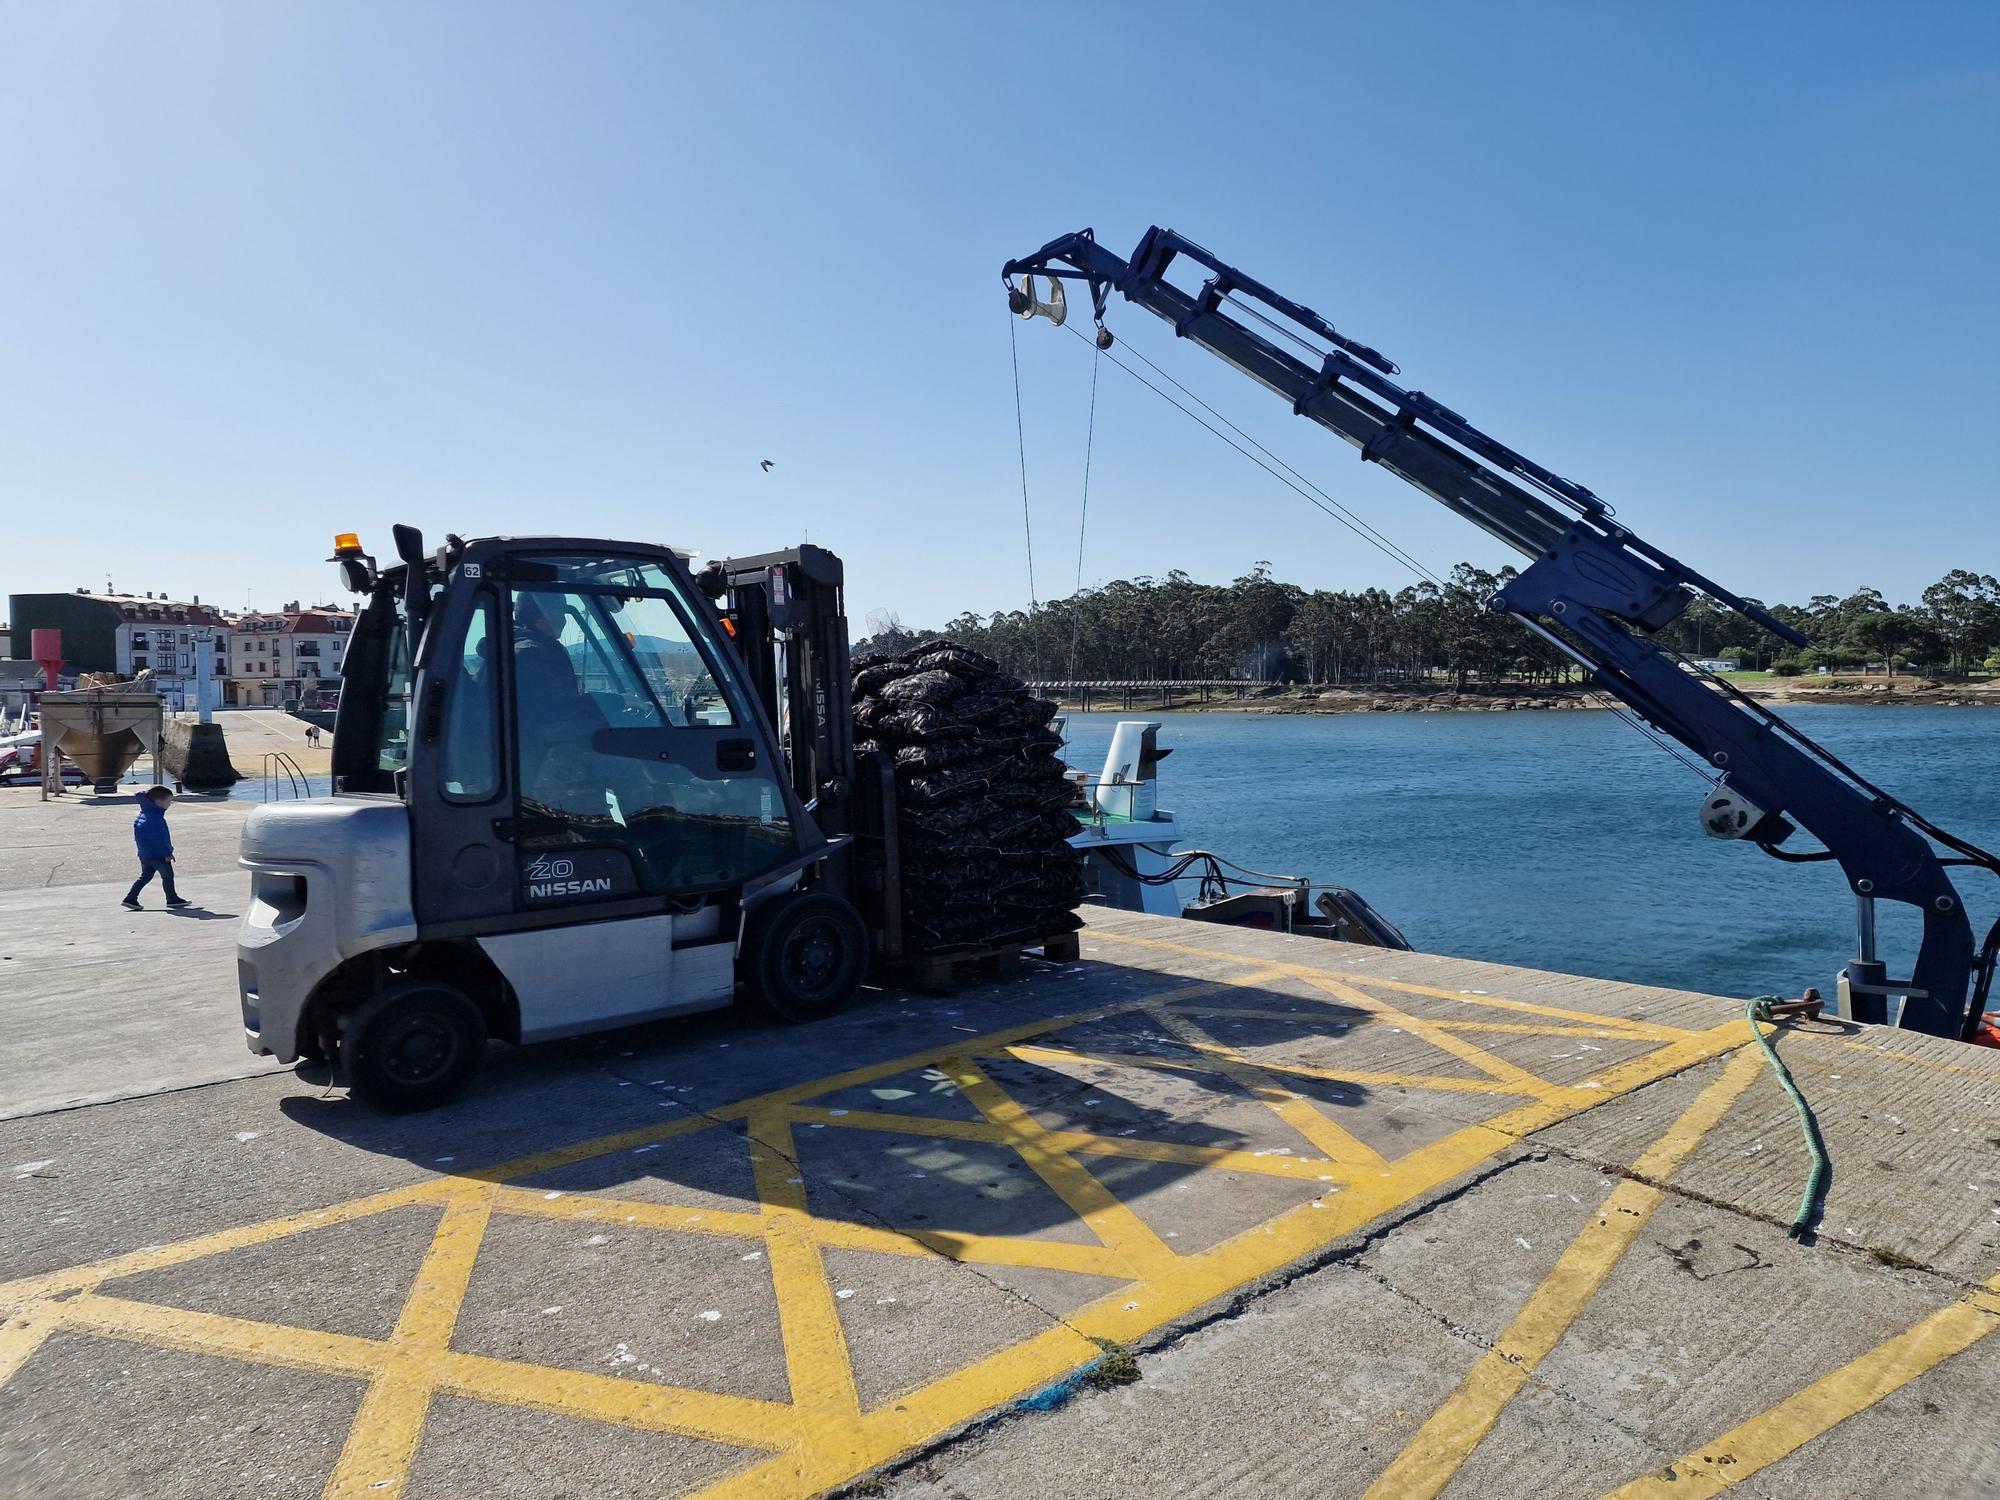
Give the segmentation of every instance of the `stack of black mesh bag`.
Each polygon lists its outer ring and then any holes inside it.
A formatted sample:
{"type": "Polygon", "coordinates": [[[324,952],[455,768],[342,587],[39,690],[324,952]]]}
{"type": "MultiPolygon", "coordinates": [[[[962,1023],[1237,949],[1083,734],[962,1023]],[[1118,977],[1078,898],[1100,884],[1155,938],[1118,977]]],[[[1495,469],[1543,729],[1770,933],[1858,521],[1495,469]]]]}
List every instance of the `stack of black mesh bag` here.
{"type": "Polygon", "coordinates": [[[1077,827],[1066,810],[1074,795],[1058,753],[1061,739],[1049,726],[1057,705],[1036,696],[984,654],[934,639],[893,657],[863,656],[853,663],[854,716],[858,751],[881,751],[894,762],[907,952],[933,954],[1035,942],[1080,928],[1075,912],[1082,895],[1082,857],[1066,843],[1077,827]]]}

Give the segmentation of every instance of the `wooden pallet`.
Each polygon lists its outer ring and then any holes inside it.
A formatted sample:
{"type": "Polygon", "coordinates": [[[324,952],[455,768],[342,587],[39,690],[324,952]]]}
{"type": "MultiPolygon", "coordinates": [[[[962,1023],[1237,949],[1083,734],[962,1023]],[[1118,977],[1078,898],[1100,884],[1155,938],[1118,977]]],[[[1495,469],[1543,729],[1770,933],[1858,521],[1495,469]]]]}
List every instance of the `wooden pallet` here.
{"type": "Polygon", "coordinates": [[[1073,931],[1001,946],[913,956],[879,962],[878,967],[889,981],[927,994],[944,993],[965,984],[995,979],[1015,971],[1030,950],[1039,949],[1041,957],[1052,962],[1072,962],[1080,957],[1079,933],[1073,931]]]}

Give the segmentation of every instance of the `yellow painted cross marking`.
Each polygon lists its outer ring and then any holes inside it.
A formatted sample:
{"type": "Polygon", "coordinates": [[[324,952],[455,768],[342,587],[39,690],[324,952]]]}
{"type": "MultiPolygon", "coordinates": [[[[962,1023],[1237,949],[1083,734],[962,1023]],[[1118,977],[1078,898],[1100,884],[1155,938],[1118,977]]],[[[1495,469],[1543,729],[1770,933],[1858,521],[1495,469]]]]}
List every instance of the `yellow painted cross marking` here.
{"type": "Polygon", "coordinates": [[[1101,1340],[1131,1341],[1328,1244],[1463,1173],[1527,1133],[1746,1043],[1741,1021],[1696,1032],[1150,943],[1230,963],[1236,971],[857,1068],[667,1123],[561,1146],[468,1173],[0,1284],[0,1385],[29,1367],[47,1336],[61,1330],[358,1380],[368,1385],[324,1493],[332,1497],[401,1495],[437,1393],[695,1438],[743,1449],[745,1466],[701,1491],[704,1497],[803,1496],[844,1482],[1098,1357],[1101,1340]],[[459,1352],[451,1342],[489,1224],[495,1216],[568,1220],[735,1239],[761,1248],[777,1300],[790,1399],[775,1401],[459,1352]],[[823,1261],[828,1249],[1070,1273],[1109,1280],[1114,1286],[1030,1337],[872,1408],[861,1401],[842,1314],[823,1261]],[[442,1218],[390,1336],[372,1339],[170,1307],[103,1293],[107,1282],[421,1204],[435,1205],[442,1218]],[[1059,1198],[1095,1242],[971,1232],[940,1225],[908,1230],[814,1214],[795,1136],[807,1126],[1008,1149],[1059,1198]],[[1306,1150],[1275,1153],[1046,1125],[985,1066],[987,1062],[1221,1074],[1267,1105],[1306,1150]],[[1090,1165],[1121,1158],[1335,1187],[1197,1253],[1181,1253],[1090,1165]],[[586,1190],[551,1196],[519,1186],[524,1178],[706,1132],[716,1153],[747,1151],[757,1199],[754,1210],[633,1201],[586,1190]],[[1479,1079],[1314,1067],[1245,1055],[1215,1039],[1200,1021],[1223,1014],[1262,1014],[1312,1028],[1337,1013],[1347,1036],[1387,1021],[1480,1071],[1479,1079]],[[1392,1161],[1360,1143],[1286,1081],[1317,1079],[1493,1095],[1502,1112],[1392,1161]],[[1577,1083],[1560,1086],[1493,1055],[1463,1035],[1478,1031],[1613,1035],[1651,1049],[1577,1083]],[[924,1068],[937,1071],[978,1114],[973,1119],[826,1107],[830,1096],[924,1068]],[[1139,1055],[1098,1047],[1091,1025],[1117,1015],[1151,1020],[1172,1034],[1179,1052],[1139,1055]],[[1377,996],[1382,989],[1453,1001],[1451,1020],[1418,1017],[1377,996]],[[1323,997],[1270,992],[1273,975],[1310,980],[1323,997]]]}

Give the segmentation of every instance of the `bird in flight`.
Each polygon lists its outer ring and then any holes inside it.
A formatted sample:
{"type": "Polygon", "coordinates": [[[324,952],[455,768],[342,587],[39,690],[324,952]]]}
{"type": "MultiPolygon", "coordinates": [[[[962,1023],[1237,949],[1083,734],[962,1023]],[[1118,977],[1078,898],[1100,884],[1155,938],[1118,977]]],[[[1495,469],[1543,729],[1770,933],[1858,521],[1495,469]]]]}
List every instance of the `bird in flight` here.
{"type": "Polygon", "coordinates": [[[761,469],[765,472],[769,472],[773,467],[773,460],[765,459],[759,462],[761,469]]]}

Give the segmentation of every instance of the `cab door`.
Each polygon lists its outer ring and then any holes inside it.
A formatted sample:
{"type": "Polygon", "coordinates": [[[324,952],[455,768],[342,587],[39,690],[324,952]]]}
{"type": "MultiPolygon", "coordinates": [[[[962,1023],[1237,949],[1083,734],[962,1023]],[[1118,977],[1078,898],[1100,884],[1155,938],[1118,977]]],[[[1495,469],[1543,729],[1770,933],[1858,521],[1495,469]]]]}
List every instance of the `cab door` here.
{"type": "Polygon", "coordinates": [[[642,915],[734,895],[746,881],[795,859],[818,832],[802,817],[728,653],[715,638],[683,569],[665,559],[594,554],[479,557],[477,544],[433,612],[413,693],[416,742],[410,768],[420,923],[436,936],[469,935],[642,915]]]}
{"type": "Polygon", "coordinates": [[[517,582],[509,587],[518,909],[525,912],[594,907],[639,898],[678,903],[739,890],[745,882],[796,857],[802,843],[780,768],[767,750],[727,657],[707,635],[704,619],[661,568],[578,561],[547,582],[517,582]]]}

